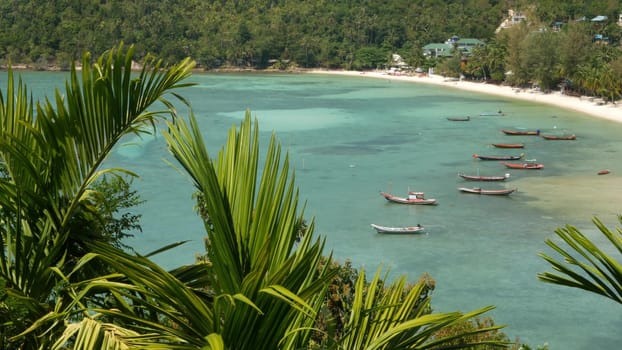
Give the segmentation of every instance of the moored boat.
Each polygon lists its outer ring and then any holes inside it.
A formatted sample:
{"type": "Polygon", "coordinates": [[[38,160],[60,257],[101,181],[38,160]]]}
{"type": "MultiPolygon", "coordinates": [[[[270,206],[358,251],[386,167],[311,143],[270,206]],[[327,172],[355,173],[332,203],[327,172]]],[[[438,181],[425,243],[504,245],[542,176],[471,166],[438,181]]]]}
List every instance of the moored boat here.
{"type": "Polygon", "coordinates": [[[452,121],[470,121],[470,116],[465,116],[467,117],[447,117],[447,120],[452,121]]]}
{"type": "Polygon", "coordinates": [[[424,192],[416,192],[412,191],[408,192],[408,197],[403,197],[395,196],[391,194],[381,191],[380,194],[382,196],[388,201],[401,204],[426,205],[437,205],[437,200],[433,198],[425,198],[424,192]]]}
{"type": "Polygon", "coordinates": [[[576,140],[576,135],[572,134],[573,135],[542,135],[543,138],[547,140],[576,140]]]}
{"type": "Polygon", "coordinates": [[[508,195],[516,191],[516,189],[515,188],[509,189],[489,190],[480,188],[466,188],[462,187],[457,189],[462,192],[469,193],[485,195],[508,195]]]}
{"type": "Polygon", "coordinates": [[[596,173],[599,175],[605,175],[610,173],[610,170],[608,169],[603,169],[599,171],[596,173]]]}
{"type": "Polygon", "coordinates": [[[478,158],[481,160],[516,160],[520,159],[524,157],[524,153],[520,153],[522,154],[516,156],[512,155],[496,155],[486,156],[475,154],[473,154],[473,158],[478,158]]]}
{"type": "Polygon", "coordinates": [[[545,166],[544,165],[540,163],[515,163],[501,162],[501,164],[502,164],[509,168],[514,169],[541,169],[545,166]]]}
{"type": "Polygon", "coordinates": [[[496,112],[484,112],[480,113],[480,116],[503,116],[506,114],[502,111],[500,110],[496,112]]]}
{"type": "Polygon", "coordinates": [[[496,148],[524,148],[524,144],[522,143],[497,143],[495,144],[491,144],[496,148]]]}
{"type": "Polygon", "coordinates": [[[487,176],[471,175],[467,175],[460,173],[457,175],[466,180],[475,181],[503,181],[510,177],[510,173],[507,173],[503,176],[487,176]]]}
{"type": "Polygon", "coordinates": [[[534,131],[535,130],[515,130],[503,129],[501,130],[504,134],[509,135],[530,135],[535,136],[540,135],[540,131],[539,129],[534,131]]]}
{"type": "Polygon", "coordinates": [[[415,226],[397,227],[393,227],[383,226],[375,224],[370,224],[372,228],[376,230],[378,233],[391,234],[402,234],[423,233],[424,231],[424,227],[420,225],[415,226]]]}

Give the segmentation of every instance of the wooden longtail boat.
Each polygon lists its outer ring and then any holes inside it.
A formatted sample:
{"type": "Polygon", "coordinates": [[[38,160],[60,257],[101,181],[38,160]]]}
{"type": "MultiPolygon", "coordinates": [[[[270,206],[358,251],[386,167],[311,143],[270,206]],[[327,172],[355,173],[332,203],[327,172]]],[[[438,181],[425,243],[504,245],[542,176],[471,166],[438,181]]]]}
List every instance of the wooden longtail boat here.
{"type": "Polygon", "coordinates": [[[522,143],[499,143],[495,144],[491,144],[496,148],[524,148],[524,144],[522,143]]]}
{"type": "Polygon", "coordinates": [[[496,112],[484,112],[480,113],[480,116],[503,116],[506,114],[502,111],[500,110],[496,112]]]}
{"type": "Polygon", "coordinates": [[[530,130],[515,130],[503,129],[501,130],[504,134],[509,135],[530,135],[535,136],[540,135],[540,130],[534,130],[536,131],[530,130]]]}
{"type": "Polygon", "coordinates": [[[465,116],[467,117],[447,117],[447,120],[452,121],[470,121],[470,116],[465,116]]]}
{"type": "Polygon", "coordinates": [[[496,155],[486,156],[475,154],[473,154],[473,158],[478,158],[481,160],[516,160],[520,159],[524,157],[524,153],[521,153],[521,154],[517,156],[509,155],[496,155]]]}
{"type": "Polygon", "coordinates": [[[544,165],[540,163],[515,163],[501,162],[501,164],[502,164],[509,168],[514,169],[541,169],[545,166],[544,165]]]}
{"type": "Polygon", "coordinates": [[[374,224],[370,224],[372,228],[376,230],[378,233],[391,234],[403,234],[424,233],[424,227],[420,225],[415,226],[397,227],[391,227],[378,225],[374,224]]]}
{"type": "Polygon", "coordinates": [[[408,192],[408,197],[401,197],[392,195],[384,192],[380,192],[380,195],[384,197],[388,201],[401,204],[428,205],[436,205],[438,200],[431,198],[424,198],[424,192],[416,192],[410,191],[412,192],[408,192]]]}
{"type": "Polygon", "coordinates": [[[466,188],[462,187],[457,189],[461,191],[461,192],[477,194],[486,195],[508,195],[516,191],[516,188],[510,189],[489,190],[478,188],[466,188]]]}
{"type": "Polygon", "coordinates": [[[576,135],[572,134],[573,135],[560,135],[562,136],[556,135],[542,135],[543,138],[549,140],[576,140],[576,135]]]}
{"type": "Polygon", "coordinates": [[[485,176],[467,175],[460,173],[457,175],[466,180],[473,181],[503,181],[509,178],[511,174],[507,173],[503,176],[485,176]]]}

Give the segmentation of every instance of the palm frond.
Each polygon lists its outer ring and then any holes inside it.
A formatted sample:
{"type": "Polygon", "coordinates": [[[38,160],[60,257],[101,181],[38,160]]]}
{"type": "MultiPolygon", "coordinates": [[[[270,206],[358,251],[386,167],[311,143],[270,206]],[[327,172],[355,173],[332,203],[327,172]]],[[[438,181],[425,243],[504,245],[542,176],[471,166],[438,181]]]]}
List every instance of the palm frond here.
{"type": "MultiPolygon", "coordinates": [[[[405,289],[406,281],[404,276],[397,279],[389,286],[385,288],[381,274],[381,269],[378,270],[371,281],[366,283],[364,270],[360,272],[356,284],[356,292],[349,321],[345,328],[345,334],[339,345],[340,349],[418,349],[437,348],[451,341],[450,337],[436,337],[437,332],[446,327],[489,311],[494,307],[487,307],[465,314],[459,312],[435,314],[427,314],[429,298],[423,298],[423,305],[415,306],[421,302],[425,282],[420,281],[409,290],[405,289]]],[[[483,330],[461,333],[458,337],[467,337],[479,332],[490,331],[501,327],[489,327],[483,330]]],[[[499,342],[490,342],[498,346],[504,346],[499,342]]],[[[468,348],[471,344],[461,348],[468,348]]]]}
{"type": "MultiPolygon", "coordinates": [[[[549,272],[538,273],[538,278],[544,282],[582,289],[603,296],[622,304],[622,264],[600,248],[573,226],[568,225],[558,229],[554,232],[569,246],[567,250],[549,238],[544,242],[563,258],[563,261],[558,260],[547,254],[542,252],[538,255],[549,263],[557,273],[549,272]]],[[[618,253],[622,253],[622,232],[619,228],[614,232],[608,229],[596,216],[592,222],[608,240],[618,253]]],[[[622,217],[618,217],[618,221],[622,222],[622,217]]]]}
{"type": "Polygon", "coordinates": [[[12,71],[7,82],[7,95],[0,98],[0,161],[7,175],[0,179],[0,211],[3,249],[0,253],[0,277],[6,280],[9,294],[27,301],[25,307],[30,309],[28,316],[15,319],[22,327],[62,305],[53,305],[55,293],[62,293],[62,288],[55,289],[60,282],[53,269],[69,271],[77,258],[69,250],[68,239],[85,240],[86,234],[76,218],[82,208],[86,208],[90,194],[87,188],[98,176],[112,170],[101,169],[103,162],[117,142],[127,133],[138,132],[141,125],[152,124],[161,116],[175,116],[175,111],[165,95],[171,91],[189,85],[182,81],[189,76],[194,63],[188,59],[170,68],[163,67],[159,61],[148,59],[142,71],[134,74],[130,69],[134,48],[124,49],[122,43],[91,64],[89,54],[84,55],[81,76],[73,66],[63,94],[57,88],[52,99],[33,103],[20,79],[16,85],[12,71]],[[159,101],[166,108],[153,111],[148,109],[159,101]]]}
{"type": "Polygon", "coordinates": [[[313,240],[313,222],[307,228],[305,236],[298,237],[303,215],[298,210],[298,192],[294,186],[294,176],[289,173],[288,157],[283,155],[273,134],[264,156],[265,160],[260,170],[259,128],[251,122],[250,111],[238,129],[234,127],[230,130],[227,142],[213,161],[209,156],[195,119],[192,115],[188,124],[179,120],[174,125],[170,122],[166,138],[172,153],[182,167],[190,176],[205,202],[205,208],[209,218],[205,223],[209,241],[207,252],[214,276],[209,286],[218,294],[242,294],[254,303],[263,313],[243,307],[228,308],[223,316],[222,329],[218,330],[229,348],[276,348],[280,345],[299,346],[306,345],[316,312],[320,308],[322,300],[316,296],[319,291],[321,296],[334,272],[319,268],[324,244],[323,240],[313,240]]]}
{"type": "Polygon", "coordinates": [[[83,319],[78,323],[74,323],[67,326],[65,331],[52,347],[53,350],[61,350],[66,349],[67,344],[71,341],[73,350],[91,349],[112,350],[124,350],[132,348],[124,339],[138,336],[138,334],[130,330],[125,329],[114,324],[101,322],[97,320],[97,314],[93,317],[88,317],[83,319]]]}

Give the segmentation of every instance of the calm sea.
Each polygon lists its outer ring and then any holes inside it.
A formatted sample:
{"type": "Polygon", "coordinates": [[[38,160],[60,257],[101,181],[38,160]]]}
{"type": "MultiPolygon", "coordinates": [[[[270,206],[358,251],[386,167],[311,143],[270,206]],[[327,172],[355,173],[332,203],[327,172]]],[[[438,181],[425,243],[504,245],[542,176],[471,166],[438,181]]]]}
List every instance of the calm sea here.
{"type": "MultiPolygon", "coordinates": [[[[581,291],[545,284],[537,280],[536,273],[551,270],[537,254],[550,251],[543,241],[548,238],[557,240],[553,230],[567,224],[577,226],[589,237],[616,255],[590,221],[595,214],[613,229],[621,211],[622,125],[550,106],[539,105],[434,86],[359,77],[283,74],[196,75],[191,79],[199,84],[182,92],[190,100],[201,125],[211,154],[215,156],[225,142],[228,129],[241,121],[247,108],[259,121],[264,146],[273,131],[289,153],[302,199],[307,201],[307,217],[315,217],[318,235],[327,237],[327,246],[340,261],[351,259],[354,265],[373,273],[380,264],[396,275],[406,274],[412,282],[427,271],[437,282],[432,301],[435,311],[467,311],[493,304],[497,307],[491,314],[497,323],[507,325],[504,333],[534,347],[548,342],[550,349],[619,349],[622,314],[614,302],[581,291]],[[472,154],[495,155],[521,153],[546,165],[543,170],[508,170],[498,163],[473,159],[472,154]],[[427,197],[439,199],[439,206],[405,206],[388,203],[377,194],[381,190],[404,196],[408,190],[425,191],[427,197]],[[549,141],[534,136],[506,136],[499,131],[503,128],[539,129],[548,134],[576,133],[577,141],[549,141]],[[370,222],[390,226],[422,224],[429,233],[409,236],[379,235],[369,227],[370,222]],[[456,188],[464,186],[492,188],[511,187],[519,190],[508,197],[481,196],[461,193],[456,188]],[[457,177],[457,172],[486,175],[512,174],[506,183],[467,183],[457,177]],[[491,143],[526,143],[525,150],[492,149],[491,143]],[[471,115],[470,122],[449,122],[446,117],[471,115]],[[502,109],[507,116],[479,116],[502,109]],[[598,169],[610,168],[610,175],[597,176],[598,169]]],[[[173,242],[189,240],[184,246],[155,259],[168,268],[193,262],[195,254],[203,253],[203,228],[193,210],[192,191],[188,178],[164,162],[170,159],[161,136],[150,138],[129,137],[112,153],[107,165],[127,167],[142,176],[133,183],[147,203],[139,209],[143,216],[143,232],[129,243],[144,253],[173,242]]],[[[53,87],[63,87],[64,73],[21,73],[37,97],[51,95],[53,87]]]]}

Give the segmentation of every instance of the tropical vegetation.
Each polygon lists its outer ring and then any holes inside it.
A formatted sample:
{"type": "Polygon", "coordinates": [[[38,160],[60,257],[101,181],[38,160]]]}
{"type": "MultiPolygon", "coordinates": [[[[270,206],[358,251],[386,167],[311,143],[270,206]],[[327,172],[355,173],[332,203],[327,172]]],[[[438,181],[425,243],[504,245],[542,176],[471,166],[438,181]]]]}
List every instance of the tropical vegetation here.
{"type": "MultiPolygon", "coordinates": [[[[0,160],[6,173],[0,180],[0,224],[2,247],[0,254],[0,276],[4,285],[0,307],[3,316],[1,326],[3,347],[19,349],[49,348],[52,340],[61,335],[62,317],[69,317],[75,307],[69,284],[76,280],[88,280],[108,271],[104,265],[82,266],[82,258],[89,253],[88,245],[99,241],[109,243],[112,237],[101,234],[119,232],[102,229],[98,222],[109,222],[109,211],[100,205],[103,192],[93,185],[105,174],[132,174],[127,171],[100,168],[113,146],[128,132],[141,132],[140,125],[155,123],[161,113],[174,113],[171,104],[163,95],[186,85],[181,81],[190,74],[192,63],[188,59],[162,73],[161,61],[146,59],[146,69],[135,75],[131,72],[131,49],[124,52],[115,49],[91,64],[89,55],[85,55],[80,75],[74,68],[64,92],[57,91],[52,98],[35,103],[21,79],[16,83],[11,71],[8,75],[7,88],[0,97],[0,160]],[[157,100],[168,109],[161,111],[147,111],[157,100]]],[[[131,214],[123,224],[133,225],[131,214]]]]}
{"type": "MultiPolygon", "coordinates": [[[[189,105],[175,90],[191,85],[185,82],[196,64],[188,58],[170,66],[151,56],[118,46],[93,61],[87,53],[81,61],[81,72],[73,66],[64,92],[56,91],[53,98],[34,102],[25,84],[10,71],[6,90],[0,98],[0,134],[0,227],[3,249],[0,253],[0,341],[6,349],[124,348],[321,348],[349,349],[479,347],[507,345],[507,338],[498,332],[501,327],[481,317],[491,306],[466,313],[434,313],[431,307],[430,282],[425,277],[410,286],[404,278],[390,280],[380,267],[369,279],[366,272],[347,273],[346,284],[334,282],[344,277],[332,256],[323,256],[324,240],[313,236],[313,220],[306,221],[286,156],[273,135],[264,158],[259,156],[258,128],[248,115],[238,128],[231,128],[228,142],[216,157],[209,156],[192,113],[188,119],[178,117],[171,96],[181,103],[189,105]],[[127,213],[117,220],[111,216],[116,210],[139,202],[127,185],[106,180],[136,175],[126,169],[104,169],[106,155],[128,133],[154,132],[165,124],[167,145],[182,169],[191,177],[198,191],[199,207],[206,229],[206,255],[199,262],[167,271],[150,260],[150,255],[138,257],[121,244],[128,230],[138,229],[137,217],[127,213]],[[141,61],[143,69],[135,73],[132,62],[141,61]]],[[[518,85],[537,81],[542,87],[551,86],[561,77],[578,77],[584,92],[602,92],[615,99],[616,87],[604,87],[593,81],[595,66],[616,79],[620,53],[613,46],[591,46],[584,56],[560,55],[556,60],[539,62],[532,56],[518,54],[525,48],[543,56],[554,54],[553,48],[588,42],[582,24],[571,25],[559,35],[547,31],[535,33],[525,24],[489,40],[490,44],[477,50],[470,64],[473,77],[501,80],[509,64],[518,67],[509,80],[518,85]],[[532,75],[526,75],[523,65],[534,67],[532,75]]],[[[565,259],[565,264],[546,254],[541,255],[560,274],[544,273],[539,276],[543,281],[583,289],[620,301],[621,264],[571,226],[555,231],[570,249],[550,240],[546,243],[565,259]]],[[[596,225],[620,253],[620,230],[615,234],[595,219],[596,225]]],[[[378,48],[366,47],[362,56],[379,61],[378,48]]],[[[353,62],[365,66],[365,59],[344,55],[353,62]]]]}
{"type": "Polygon", "coordinates": [[[520,88],[536,86],[545,92],[561,89],[564,93],[574,95],[587,95],[599,97],[606,101],[614,101],[622,98],[622,50],[616,46],[593,40],[595,28],[591,22],[570,22],[563,25],[559,31],[554,31],[549,27],[541,23],[530,23],[524,22],[499,32],[486,46],[476,48],[464,67],[456,69],[443,69],[444,74],[456,76],[462,75],[467,78],[489,80],[506,83],[520,88]]]}
{"type": "MultiPolygon", "coordinates": [[[[274,135],[263,157],[258,141],[258,127],[248,115],[239,128],[232,128],[226,145],[215,158],[209,156],[192,113],[187,121],[177,116],[171,97],[188,104],[175,90],[186,86],[194,63],[188,59],[166,68],[159,59],[147,58],[140,73],[132,72],[133,48],[125,49],[121,44],[92,62],[89,54],[84,55],[80,74],[74,66],[64,92],[56,91],[53,99],[33,103],[23,82],[9,73],[6,92],[0,100],[0,157],[6,173],[0,180],[1,234],[0,277],[4,287],[0,299],[2,348],[11,349],[118,349],[123,348],[188,349],[324,348],[355,349],[416,348],[420,349],[461,348],[477,345],[505,346],[504,338],[476,336],[489,333],[496,335],[501,327],[493,324],[442,333],[445,328],[470,320],[492,309],[488,306],[471,312],[434,313],[430,306],[429,284],[423,279],[410,286],[403,277],[390,280],[380,267],[368,283],[366,271],[360,271],[350,287],[351,303],[344,318],[324,317],[324,327],[318,325],[332,281],[339,275],[331,256],[323,256],[324,240],[313,235],[313,220],[306,223],[286,155],[282,153],[274,135]],[[94,183],[104,175],[132,174],[129,170],[104,168],[106,156],[125,134],[145,131],[144,125],[160,126],[163,121],[169,150],[200,191],[207,238],[205,258],[190,266],[183,266],[167,271],[144,256],[137,255],[110,244],[115,239],[93,236],[103,231],[96,223],[110,221],[109,210],[95,204],[105,193],[94,183]],[[336,320],[342,324],[337,333],[336,320]]],[[[178,242],[162,249],[174,249],[178,242]]]]}
{"type": "Polygon", "coordinates": [[[544,91],[563,89],[565,93],[589,95],[612,101],[622,97],[622,55],[620,51],[622,32],[616,21],[622,10],[621,1],[483,0],[452,1],[448,0],[334,1],[276,1],[272,0],[238,1],[181,1],[175,0],[155,2],[110,0],[97,2],[77,1],[9,0],[0,5],[0,63],[23,64],[33,69],[68,69],[85,50],[98,54],[122,41],[135,45],[137,60],[153,53],[167,62],[176,62],[191,56],[201,69],[279,69],[320,68],[361,70],[383,68],[390,64],[392,55],[398,53],[410,66],[424,69],[434,67],[444,75],[501,82],[520,87],[537,86],[544,91]],[[425,56],[422,49],[426,44],[444,42],[454,35],[482,40],[487,44],[465,60],[458,52],[448,59],[425,56]],[[510,10],[523,13],[526,18],[522,25],[495,32],[510,10]],[[591,22],[597,16],[608,17],[605,21],[591,22]]]}

